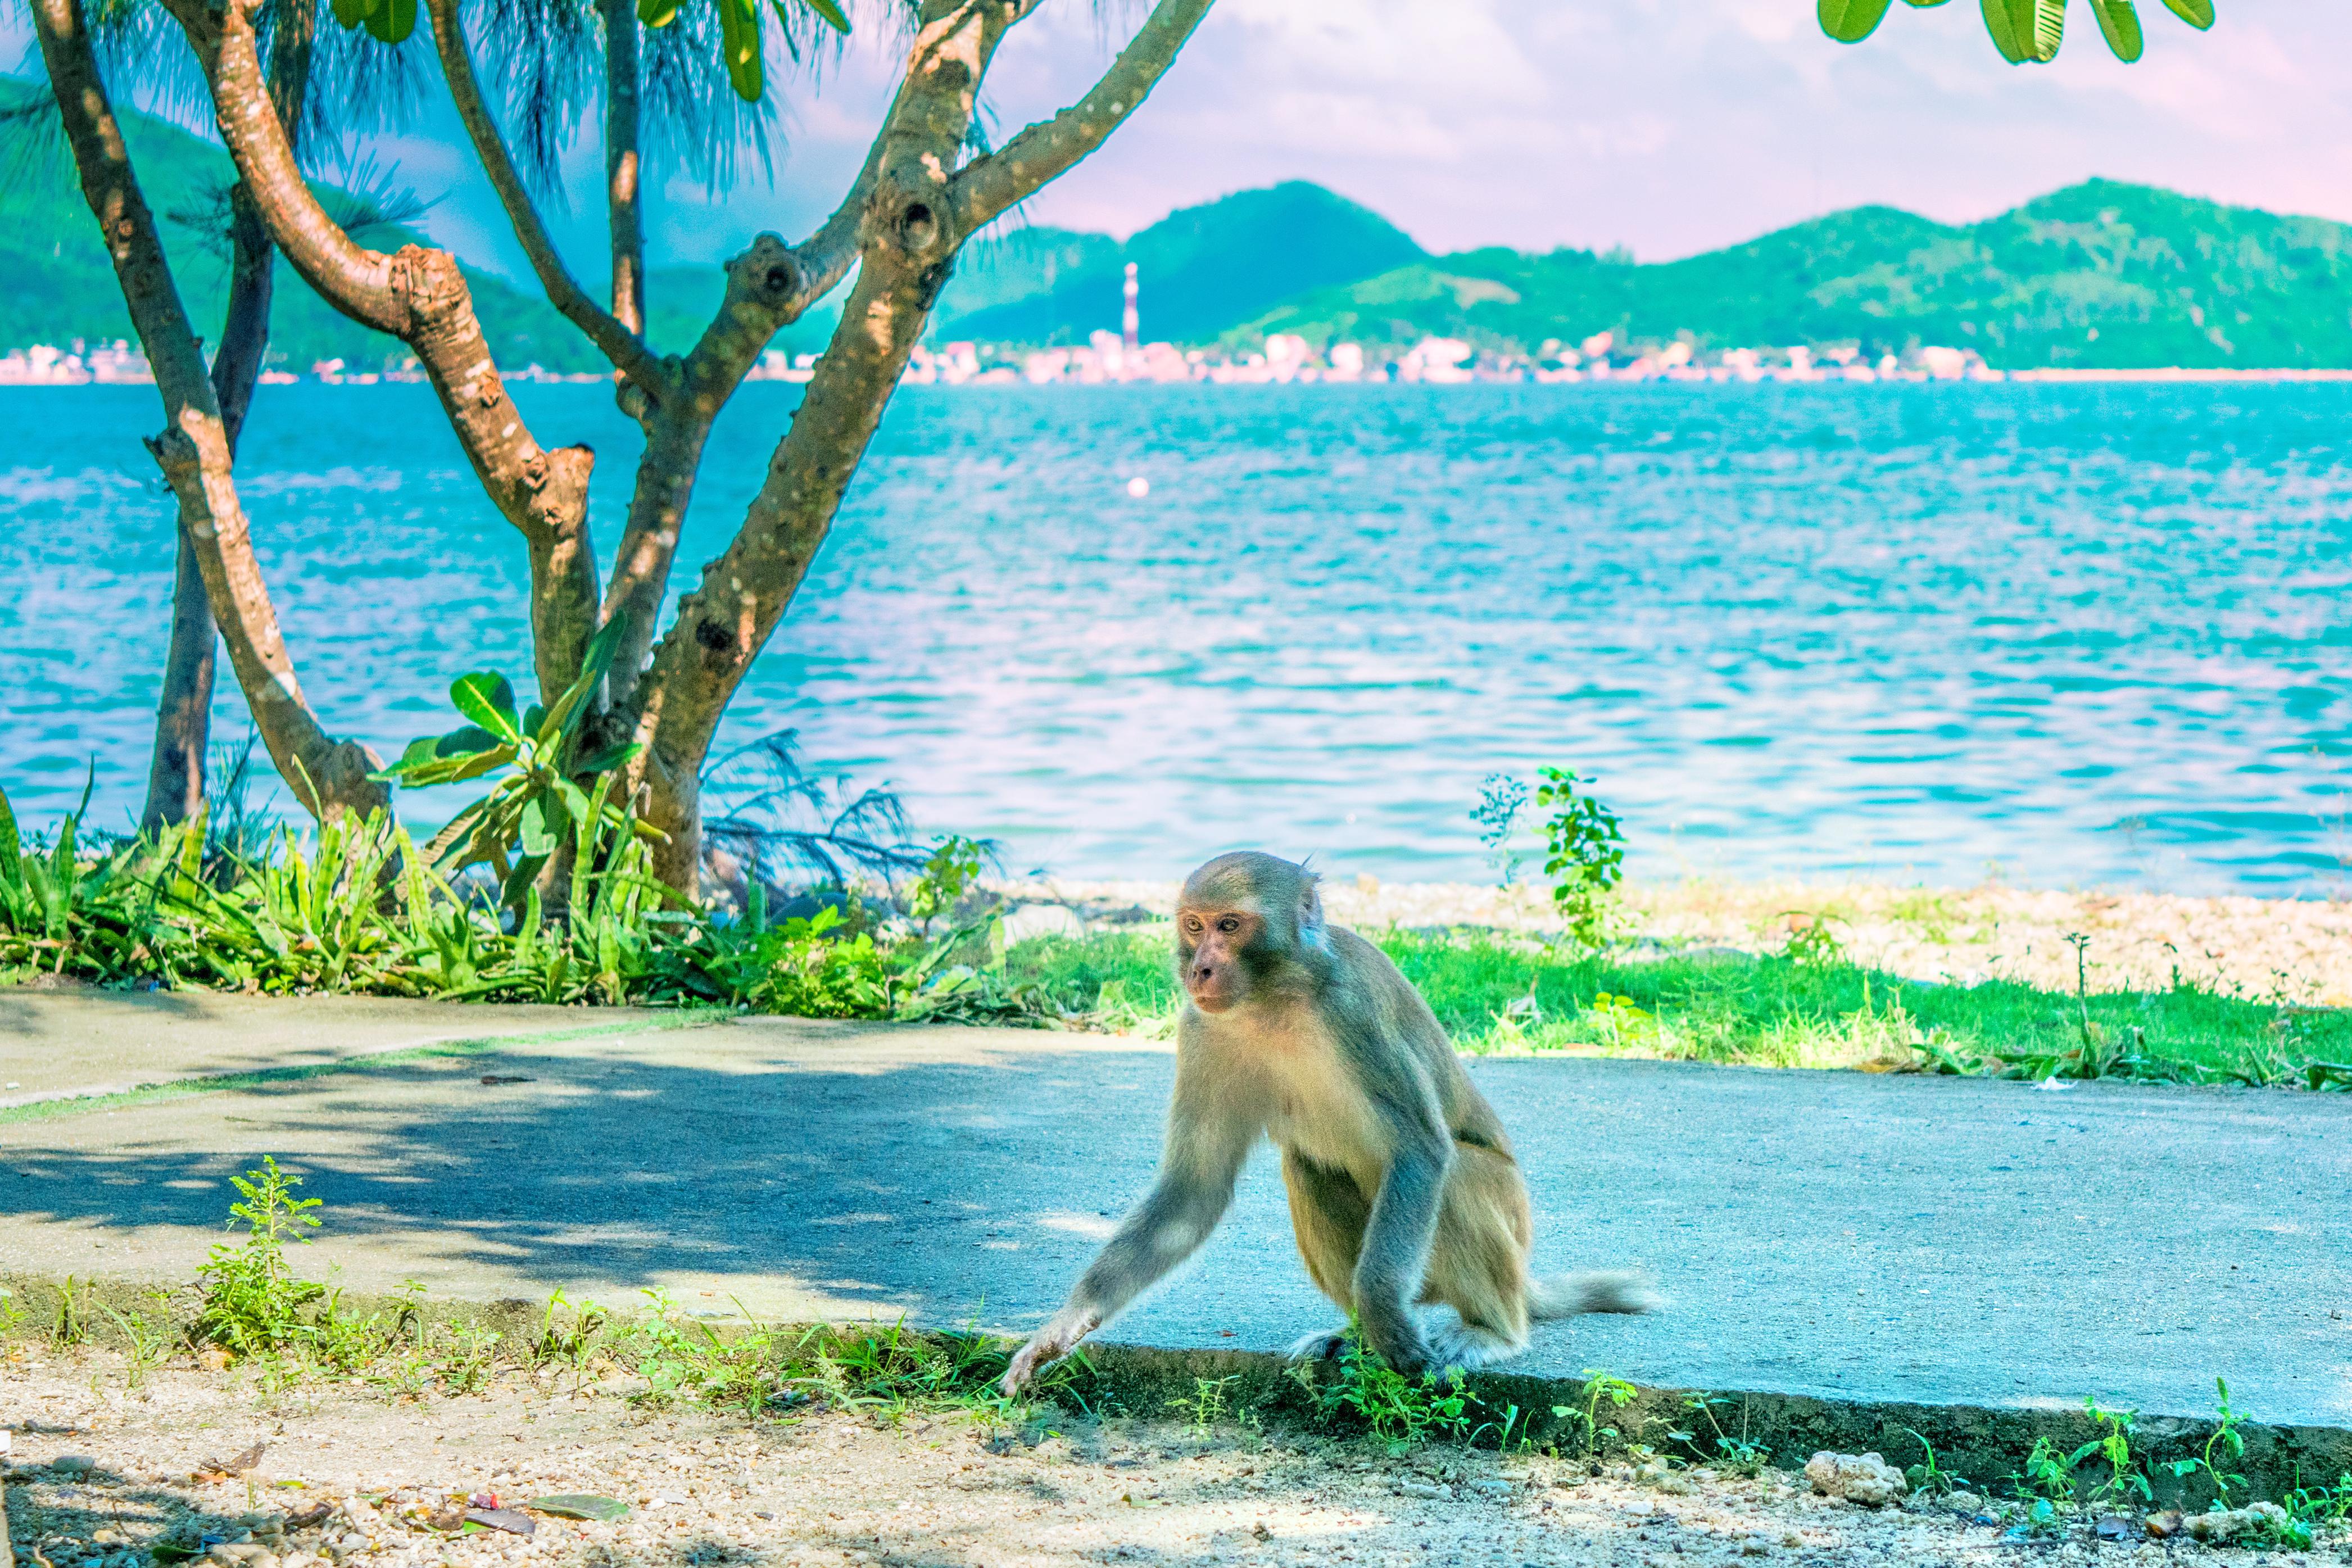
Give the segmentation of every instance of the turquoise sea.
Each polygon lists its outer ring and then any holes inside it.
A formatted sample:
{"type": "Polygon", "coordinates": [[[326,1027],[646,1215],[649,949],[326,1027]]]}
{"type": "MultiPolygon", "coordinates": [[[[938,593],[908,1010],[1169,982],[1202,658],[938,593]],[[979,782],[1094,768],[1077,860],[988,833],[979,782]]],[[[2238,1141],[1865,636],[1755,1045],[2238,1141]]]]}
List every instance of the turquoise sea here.
{"type": "MultiPolygon", "coordinates": [[[[2351,861],[2352,389],[2331,385],[2104,385],[910,388],[902,393],[808,584],[736,704],[722,745],[792,726],[821,771],[898,787],[922,826],[998,836],[1012,869],[1169,877],[1219,848],[1248,844],[1391,879],[1486,876],[1468,812],[1483,775],[1558,763],[1597,775],[1646,874],[1811,872],[1970,882],[1997,864],[2014,881],[2333,895],[2351,861]]],[[[390,752],[442,721],[448,679],[474,666],[528,672],[520,543],[481,499],[423,387],[265,387],[248,435],[242,489],[304,682],[331,727],[390,752]]],[[[160,419],[152,388],[0,389],[0,781],[33,824],[72,807],[94,763],[98,824],[123,825],[142,793],[173,557],[167,498],[138,440],[160,419]]],[[[798,389],[755,384],[727,413],[697,492],[681,580],[728,536],[798,389]]],[[[597,385],[522,389],[542,441],[588,440],[603,454],[595,526],[608,549],[625,500],[635,434],[597,385]]],[[[216,735],[246,728],[225,669],[216,735]]],[[[456,796],[408,804],[422,824],[454,810],[456,796]]]]}

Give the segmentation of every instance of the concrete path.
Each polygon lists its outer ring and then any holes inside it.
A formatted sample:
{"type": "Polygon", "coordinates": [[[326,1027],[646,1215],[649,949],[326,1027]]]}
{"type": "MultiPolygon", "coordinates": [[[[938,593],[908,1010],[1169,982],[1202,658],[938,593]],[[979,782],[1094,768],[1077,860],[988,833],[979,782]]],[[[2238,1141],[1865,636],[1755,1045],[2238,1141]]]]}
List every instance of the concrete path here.
{"type": "Polygon", "coordinates": [[[193,1079],[320,1066],[358,1057],[467,1040],[486,1040],[621,1026],[633,1020],[652,1026],[675,1016],[642,1009],[603,1010],[509,1005],[458,1006],[431,1002],[341,996],[292,998],[200,992],[122,993],[75,988],[0,987],[0,1109],[50,1100],[120,1093],[140,1086],[193,1079]]]}
{"type": "MultiPolygon", "coordinates": [[[[0,1110],[0,1271],[186,1279],[221,1233],[229,1176],[269,1152],[305,1174],[328,1222],[302,1267],[364,1290],[420,1279],[434,1292],[482,1300],[566,1293],[617,1304],[657,1285],[704,1314],[897,1316],[1025,1331],[1051,1309],[1151,1171],[1172,1057],[1147,1041],[1029,1032],[882,1028],[765,1020],[520,1040],[483,1052],[359,1062],[342,1071],[202,1095],[0,1110]]],[[[1639,1264],[1654,1272],[1672,1305],[1654,1318],[1585,1320],[1542,1328],[1527,1370],[1568,1377],[1599,1367],[1649,1384],[1997,1406],[2076,1405],[2086,1393],[2156,1415],[2205,1415],[2217,1373],[2258,1420],[2352,1426],[2352,1097],[1760,1071],[1638,1062],[1517,1059],[1472,1064],[1516,1137],[1535,1193],[1540,1268],[1639,1264]]],[[[1154,1344],[1272,1350],[1331,1317],[1296,1261],[1273,1162],[1261,1154],[1200,1264],[1114,1328],[1111,1338],[1154,1344]]],[[[18,1036],[0,1036],[0,1078],[33,1073],[18,1036]]],[[[452,1008],[460,1033],[482,1033],[488,1013],[452,1008]]]]}

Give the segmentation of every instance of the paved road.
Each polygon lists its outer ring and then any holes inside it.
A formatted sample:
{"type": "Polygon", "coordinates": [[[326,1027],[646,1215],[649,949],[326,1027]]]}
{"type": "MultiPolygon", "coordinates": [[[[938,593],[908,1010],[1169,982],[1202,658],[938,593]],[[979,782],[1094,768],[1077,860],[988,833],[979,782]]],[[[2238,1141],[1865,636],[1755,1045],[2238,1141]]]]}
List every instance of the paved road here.
{"type": "Polygon", "coordinates": [[[651,1026],[670,1016],[643,1009],[600,1010],[527,1005],[455,1006],[433,1002],[339,996],[293,998],[195,992],[120,993],[78,988],[0,987],[0,1109],[50,1100],[121,1092],[142,1085],[201,1077],[318,1066],[363,1056],[455,1042],[614,1027],[634,1019],[651,1026]]]}
{"type": "MultiPolygon", "coordinates": [[[[586,1294],[610,1303],[657,1284],[702,1312],[883,1314],[1025,1330],[1055,1305],[1117,1213],[1147,1184],[1172,1062],[1167,1048],[1134,1040],[1007,1031],[873,1028],[769,1020],[516,1042],[488,1054],[364,1062],[333,1074],[188,1099],[0,1113],[0,1269],[185,1278],[220,1232],[229,1174],[270,1152],[306,1173],[329,1223],[304,1264],[364,1290],[421,1279],[435,1291],[478,1299],[586,1294]]],[[[2076,1405],[2086,1393],[2158,1415],[2203,1415],[2218,1373],[2257,1419],[2352,1426],[2352,1097],[2091,1086],[2056,1091],[2008,1083],[1567,1059],[1477,1061],[1471,1069],[1510,1125],[1534,1187],[1541,1268],[1638,1263],[1654,1272],[1672,1304],[1651,1319],[1592,1319],[1542,1328],[1528,1369],[1565,1376],[1596,1366],[1652,1384],[1992,1405],[2076,1405]]],[[[1116,1327],[1116,1339],[1273,1350],[1330,1316],[1296,1262],[1273,1162],[1261,1155],[1202,1263],[1116,1327]]],[[[22,1077],[21,1046],[0,1035],[0,1077],[22,1077]]]]}

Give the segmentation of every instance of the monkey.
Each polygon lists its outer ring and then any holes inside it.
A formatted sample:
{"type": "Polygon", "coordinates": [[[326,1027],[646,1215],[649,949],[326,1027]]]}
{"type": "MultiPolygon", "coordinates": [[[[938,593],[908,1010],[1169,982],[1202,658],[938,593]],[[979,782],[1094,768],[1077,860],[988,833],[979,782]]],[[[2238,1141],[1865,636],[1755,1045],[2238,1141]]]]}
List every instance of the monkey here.
{"type": "MultiPolygon", "coordinates": [[[[1528,1268],[1533,1227],[1527,1189],[1501,1121],[1470,1079],[1428,1004],[1377,945],[1325,920],[1313,871],[1269,854],[1244,851],[1211,858],[1185,881],[1176,913],[1176,963],[1187,999],[1179,1022],[1175,1083],[1156,1184],[1114,1233],[1061,1308],[1012,1358],[1000,1386],[1010,1396],[1194,1253],[1227,1211],[1244,1160],[1263,1136],[1277,1145],[1297,1243],[1310,1280],[1360,1326],[1363,1340],[1402,1373],[1469,1371],[1523,1352],[1531,1321],[1588,1312],[1645,1312],[1658,1304],[1639,1275],[1613,1272],[1532,1279],[1528,1268]],[[1457,1321],[1425,1334],[1412,1309],[1431,1303],[1453,1307],[1457,1321]]],[[[1299,1360],[1337,1355],[1345,1329],[1310,1332],[1290,1349],[1299,1360]]]]}

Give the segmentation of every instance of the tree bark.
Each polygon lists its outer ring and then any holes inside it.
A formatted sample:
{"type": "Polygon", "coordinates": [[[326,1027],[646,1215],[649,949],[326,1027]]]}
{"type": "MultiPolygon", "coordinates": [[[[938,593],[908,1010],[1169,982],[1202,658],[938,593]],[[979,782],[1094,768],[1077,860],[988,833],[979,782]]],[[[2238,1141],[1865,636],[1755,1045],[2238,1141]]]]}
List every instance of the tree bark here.
{"type": "Polygon", "coordinates": [[[604,130],[611,271],[612,313],[623,326],[641,337],[645,330],[645,252],[641,181],[641,40],[635,0],[603,0],[603,18],[605,36],[605,110],[604,130]]]}
{"type": "Polygon", "coordinates": [[[179,504],[181,521],[239,681],[274,762],[302,805],[322,818],[341,811],[383,808],[389,791],[368,776],[381,763],[361,744],[331,740],[304,700],[255,557],[231,473],[227,428],[100,75],[79,0],[32,0],[36,33],[84,194],[97,221],[166,410],[167,427],[148,444],[179,504]]]}
{"type": "MultiPolygon", "coordinates": [[[[210,714],[218,635],[194,543],[183,527],[177,532],[172,619],[142,832],[150,834],[194,816],[205,805],[210,714]]],[[[242,184],[231,190],[232,275],[220,342],[214,357],[211,377],[232,462],[267,353],[276,248],[242,184]]],[[[288,6],[271,46],[270,94],[291,142],[298,142],[312,50],[315,5],[288,6]]]]}

